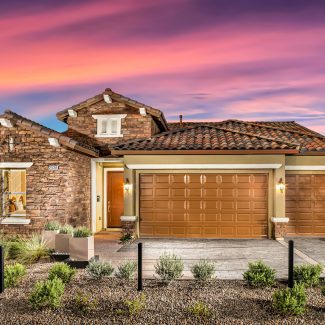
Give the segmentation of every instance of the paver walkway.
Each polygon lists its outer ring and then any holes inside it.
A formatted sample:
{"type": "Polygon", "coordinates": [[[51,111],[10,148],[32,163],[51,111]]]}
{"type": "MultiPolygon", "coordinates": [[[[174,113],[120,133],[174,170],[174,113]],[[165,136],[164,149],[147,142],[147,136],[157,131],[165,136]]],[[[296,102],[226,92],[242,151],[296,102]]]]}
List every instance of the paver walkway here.
{"type": "MultiPolygon", "coordinates": [[[[140,239],[143,243],[143,273],[144,277],[153,277],[154,273],[154,266],[160,255],[164,252],[171,252],[176,254],[183,259],[185,267],[184,274],[184,278],[191,277],[190,268],[194,263],[201,259],[207,259],[215,262],[217,270],[216,276],[221,279],[242,279],[242,274],[247,268],[249,263],[261,259],[271,267],[276,269],[278,278],[282,279],[287,278],[288,253],[287,248],[276,241],[272,240],[254,240],[202,239],[140,239]]],[[[95,238],[95,253],[100,256],[100,259],[111,261],[113,265],[118,265],[123,261],[132,259],[137,260],[137,244],[140,240],[138,240],[129,245],[122,246],[112,239],[105,239],[105,235],[95,238]]],[[[302,258],[296,255],[295,260],[296,264],[306,263],[302,258]]]]}

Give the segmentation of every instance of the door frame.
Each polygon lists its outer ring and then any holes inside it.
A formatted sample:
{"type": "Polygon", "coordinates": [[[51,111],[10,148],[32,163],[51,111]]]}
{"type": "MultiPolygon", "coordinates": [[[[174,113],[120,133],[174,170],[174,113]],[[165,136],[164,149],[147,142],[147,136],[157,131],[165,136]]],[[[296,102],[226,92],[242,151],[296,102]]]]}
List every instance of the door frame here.
{"type": "Polygon", "coordinates": [[[104,216],[103,225],[104,229],[107,229],[108,224],[107,213],[107,173],[110,172],[124,172],[124,168],[123,167],[119,167],[113,168],[105,167],[103,168],[104,176],[104,188],[103,186],[104,194],[104,199],[103,210],[104,208],[103,215],[104,216]]]}

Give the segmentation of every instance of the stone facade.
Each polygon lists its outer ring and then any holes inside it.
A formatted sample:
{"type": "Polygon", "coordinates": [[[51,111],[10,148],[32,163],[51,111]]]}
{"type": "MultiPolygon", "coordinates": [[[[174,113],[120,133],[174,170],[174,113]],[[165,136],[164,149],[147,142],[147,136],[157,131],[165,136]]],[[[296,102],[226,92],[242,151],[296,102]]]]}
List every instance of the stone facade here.
{"type": "Polygon", "coordinates": [[[0,127],[0,137],[1,141],[0,150],[0,162],[33,162],[32,166],[26,169],[26,183],[27,187],[26,208],[26,217],[31,219],[30,225],[0,225],[0,229],[6,233],[14,233],[29,234],[33,232],[39,232],[47,220],[55,219],[62,223],[69,223],[75,226],[83,225],[90,226],[90,157],[64,147],[54,147],[49,144],[47,137],[29,129],[21,126],[16,126],[12,128],[0,127]],[[50,171],[48,165],[55,164],[59,165],[59,169],[50,171]],[[13,148],[9,148],[9,137],[13,138],[13,148]]]}
{"type": "Polygon", "coordinates": [[[137,109],[129,107],[126,104],[114,102],[110,104],[106,103],[103,99],[101,101],[86,108],[77,111],[77,117],[68,117],[66,121],[69,128],[66,134],[80,141],[85,140],[90,144],[95,145],[115,144],[119,142],[123,142],[129,140],[145,138],[149,137],[160,132],[158,127],[150,115],[142,116],[137,109]],[[91,115],[96,115],[105,114],[128,114],[123,120],[122,118],[121,131],[124,137],[109,138],[111,137],[103,138],[98,138],[94,136],[97,134],[97,122],[91,115]]]}

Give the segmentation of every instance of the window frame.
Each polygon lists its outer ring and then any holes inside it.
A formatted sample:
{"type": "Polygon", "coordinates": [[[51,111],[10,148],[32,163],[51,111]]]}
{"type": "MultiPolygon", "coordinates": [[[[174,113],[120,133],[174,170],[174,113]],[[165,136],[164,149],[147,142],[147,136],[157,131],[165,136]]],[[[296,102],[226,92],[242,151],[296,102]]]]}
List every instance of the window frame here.
{"type": "Polygon", "coordinates": [[[7,169],[2,169],[0,170],[1,174],[1,192],[2,190],[1,197],[1,209],[2,209],[0,218],[22,218],[22,217],[26,218],[27,214],[27,203],[26,201],[24,205],[26,206],[24,211],[26,212],[17,214],[11,213],[6,213],[5,203],[6,201],[6,196],[17,195],[15,196],[21,195],[25,196],[24,197],[27,202],[27,170],[25,169],[5,168],[7,169]],[[8,172],[13,172],[11,171],[18,172],[25,172],[25,191],[17,192],[13,192],[5,191],[5,173],[8,172]]]}
{"type": "Polygon", "coordinates": [[[92,115],[93,118],[97,120],[97,130],[95,136],[96,137],[123,137],[121,126],[122,126],[122,119],[126,117],[128,115],[126,114],[110,114],[106,115],[92,115]],[[116,132],[112,132],[112,124],[113,120],[115,122],[116,120],[116,132]],[[106,124],[106,132],[103,132],[103,125],[104,121],[106,124]]]}

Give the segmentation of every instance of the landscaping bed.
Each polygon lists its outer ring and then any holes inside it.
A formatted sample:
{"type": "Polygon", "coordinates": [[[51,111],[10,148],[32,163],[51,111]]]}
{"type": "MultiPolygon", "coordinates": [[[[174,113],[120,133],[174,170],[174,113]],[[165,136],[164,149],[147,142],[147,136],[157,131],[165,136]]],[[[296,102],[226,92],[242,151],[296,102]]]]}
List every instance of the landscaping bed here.
{"type": "Polygon", "coordinates": [[[32,265],[27,269],[27,275],[17,287],[5,289],[5,293],[0,294],[0,324],[58,324],[190,324],[302,324],[325,324],[325,297],[321,295],[320,288],[307,289],[308,305],[306,313],[302,316],[282,316],[274,314],[271,303],[272,294],[277,288],[285,286],[278,283],[276,288],[252,289],[243,281],[214,280],[205,284],[194,280],[177,280],[165,287],[155,280],[144,280],[145,307],[136,314],[130,315],[125,306],[125,301],[140,297],[136,290],[136,280],[128,281],[115,278],[105,278],[98,280],[89,277],[84,270],[77,270],[76,275],[65,289],[61,307],[56,310],[49,309],[37,310],[32,309],[28,301],[28,297],[36,281],[46,279],[50,268],[54,264],[45,262],[32,265]],[[96,307],[83,317],[74,302],[75,297],[78,292],[88,295],[97,301],[96,307]],[[198,317],[193,315],[188,311],[188,307],[198,301],[203,303],[211,309],[211,314],[206,317],[202,316],[198,317]]]}

